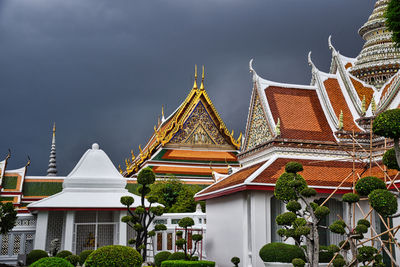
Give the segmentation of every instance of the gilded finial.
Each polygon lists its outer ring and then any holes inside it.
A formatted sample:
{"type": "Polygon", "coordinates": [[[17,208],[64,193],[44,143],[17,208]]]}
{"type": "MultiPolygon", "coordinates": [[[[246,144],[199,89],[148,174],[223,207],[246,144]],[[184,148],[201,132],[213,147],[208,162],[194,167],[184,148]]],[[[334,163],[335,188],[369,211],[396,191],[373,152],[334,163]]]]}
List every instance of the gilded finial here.
{"type": "Polygon", "coordinates": [[[339,130],[343,130],[343,111],[341,110],[339,117],[339,122],[338,126],[339,130]]]}
{"type": "Polygon", "coordinates": [[[28,154],[27,158],[28,160],[25,166],[26,167],[30,166],[31,162],[31,160],[28,154]]]}
{"type": "Polygon", "coordinates": [[[55,136],[56,128],[56,124],[54,121],[53,128],[53,136],[55,136]]]}
{"type": "Polygon", "coordinates": [[[364,94],[363,96],[361,108],[362,113],[363,117],[366,113],[366,98],[364,94]]]}
{"type": "Polygon", "coordinates": [[[139,147],[140,154],[143,154],[143,152],[140,144],[139,147]]]}
{"type": "Polygon", "coordinates": [[[128,159],[125,159],[125,163],[127,168],[129,167],[128,159]]]}
{"type": "Polygon", "coordinates": [[[275,132],[277,136],[280,136],[281,135],[280,124],[280,118],[278,118],[275,128],[275,132]]]}
{"type": "Polygon", "coordinates": [[[119,171],[121,175],[123,172],[121,168],[121,167],[120,163],[118,167],[119,167],[119,171]]]}
{"type": "Polygon", "coordinates": [[[195,77],[194,82],[193,89],[198,89],[197,84],[197,65],[195,65],[195,77]]]}
{"type": "MultiPolygon", "coordinates": [[[[158,117],[157,122],[157,127],[160,126],[161,122],[160,117],[158,117]]],[[[155,127],[156,127],[156,126],[155,125],[155,127]]]]}
{"type": "Polygon", "coordinates": [[[166,120],[165,119],[164,112],[164,105],[162,105],[162,121],[166,120]]]}
{"type": "Polygon", "coordinates": [[[200,87],[200,90],[204,90],[204,83],[205,71],[204,64],[202,67],[202,79],[200,87]]]}
{"type": "Polygon", "coordinates": [[[135,160],[135,156],[133,150],[131,150],[131,154],[132,160],[133,162],[135,160]]]}
{"type": "Polygon", "coordinates": [[[371,103],[371,107],[373,115],[377,114],[376,113],[376,103],[373,97],[372,98],[371,103]]]}

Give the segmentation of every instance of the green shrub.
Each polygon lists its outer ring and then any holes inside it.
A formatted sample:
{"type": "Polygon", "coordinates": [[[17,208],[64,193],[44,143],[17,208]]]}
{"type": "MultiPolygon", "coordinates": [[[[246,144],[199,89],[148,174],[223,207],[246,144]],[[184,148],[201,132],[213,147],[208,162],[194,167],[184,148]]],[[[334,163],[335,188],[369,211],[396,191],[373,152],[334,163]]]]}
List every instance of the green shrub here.
{"type": "Polygon", "coordinates": [[[64,258],[74,266],[77,266],[80,261],[80,257],[77,255],[70,255],[64,258]]]}
{"type": "Polygon", "coordinates": [[[288,162],[285,166],[285,171],[288,173],[295,173],[303,171],[303,167],[301,163],[295,162],[288,162]]]}
{"type": "MultiPolygon", "coordinates": [[[[342,249],[345,250],[349,250],[350,248],[350,243],[349,242],[345,242],[347,243],[345,244],[342,249]]],[[[343,245],[345,241],[340,241],[339,243],[339,247],[342,247],[342,245],[343,245]]]]}
{"type": "Polygon", "coordinates": [[[334,267],[342,267],[346,265],[346,261],[344,259],[337,256],[333,261],[332,263],[334,267]]]}
{"type": "Polygon", "coordinates": [[[185,253],[183,252],[175,252],[171,254],[168,258],[169,261],[180,260],[184,260],[185,258],[185,253]]]}
{"type": "Polygon", "coordinates": [[[374,259],[374,255],[379,251],[375,248],[370,246],[365,246],[358,248],[358,252],[357,259],[362,262],[368,262],[373,260],[374,259]]]}
{"type": "Polygon", "coordinates": [[[296,180],[301,182],[302,186],[298,187],[297,190],[301,190],[308,186],[306,182],[302,176],[298,174],[288,173],[286,172],[281,175],[277,181],[276,184],[274,192],[276,198],[280,200],[285,201],[296,200],[297,198],[296,193],[294,189],[291,185],[292,182],[296,180]]]}
{"type": "Polygon", "coordinates": [[[373,124],[373,132],[378,135],[391,138],[398,138],[400,135],[400,109],[391,109],[393,110],[388,110],[380,114],[374,119],[373,124]]]}
{"type": "Polygon", "coordinates": [[[163,262],[162,263],[161,267],[213,267],[215,266],[215,262],[209,261],[192,261],[176,260],[170,261],[172,260],[168,260],[163,262]]]}
{"type": "Polygon", "coordinates": [[[380,189],[386,189],[386,186],[383,180],[373,176],[366,176],[368,177],[364,177],[357,181],[355,188],[356,191],[359,195],[364,196],[368,196],[373,190],[380,189]]]}
{"type": "Polygon", "coordinates": [[[140,254],[134,249],[130,247],[118,245],[112,245],[108,246],[105,246],[98,249],[89,255],[85,262],[85,267],[92,267],[97,266],[95,267],[104,266],[104,267],[111,266],[125,266],[140,267],[142,263],[142,258],[140,254]]]}
{"type": "Polygon", "coordinates": [[[319,219],[321,219],[328,215],[329,215],[330,211],[330,209],[328,207],[324,206],[320,206],[316,208],[314,212],[316,217],[319,219]]]}
{"type": "Polygon", "coordinates": [[[233,266],[238,267],[238,265],[240,262],[240,258],[238,257],[232,257],[231,262],[235,265],[233,266]]]}
{"type": "Polygon", "coordinates": [[[397,161],[394,148],[392,148],[385,152],[382,159],[383,163],[383,164],[387,166],[387,168],[391,169],[400,170],[400,168],[397,162],[397,161]]]}
{"type": "Polygon", "coordinates": [[[296,258],[291,261],[293,262],[291,262],[294,267],[304,267],[305,265],[305,261],[303,259],[299,258],[296,258]]]}
{"type": "Polygon", "coordinates": [[[297,227],[304,226],[308,223],[307,222],[304,218],[296,218],[294,222],[292,223],[293,227],[297,227]]]}
{"type": "Polygon", "coordinates": [[[301,209],[301,204],[298,202],[294,200],[289,202],[288,203],[286,206],[287,210],[293,212],[295,212],[301,209]]]}
{"type": "Polygon", "coordinates": [[[342,199],[344,202],[351,203],[355,203],[359,201],[360,199],[359,195],[352,193],[347,193],[343,195],[342,199]]]}
{"type": "Polygon", "coordinates": [[[305,260],[305,257],[303,251],[298,246],[282,243],[270,243],[265,245],[260,249],[259,254],[259,255],[264,262],[282,262],[291,263],[293,259],[298,258],[305,260]]]}
{"type": "Polygon", "coordinates": [[[357,225],[364,225],[369,228],[370,226],[370,222],[368,220],[364,219],[360,219],[359,221],[358,219],[357,225]]]}
{"type": "Polygon", "coordinates": [[[171,254],[171,253],[167,251],[163,251],[158,253],[157,253],[154,258],[154,262],[157,267],[161,267],[161,263],[166,260],[168,260],[168,259],[171,254]]]}
{"type": "Polygon", "coordinates": [[[297,217],[295,213],[291,212],[286,212],[282,214],[281,214],[276,217],[276,223],[279,225],[292,225],[292,224],[296,219],[297,217]]]}
{"type": "Polygon", "coordinates": [[[179,226],[185,228],[193,226],[195,224],[193,219],[189,217],[185,217],[181,219],[180,219],[178,223],[179,226]]]}
{"type": "Polygon", "coordinates": [[[74,267],[71,263],[66,260],[66,259],[58,257],[46,257],[34,262],[34,263],[29,266],[32,267],[50,267],[48,266],[55,267],[74,267]]]}
{"type": "Polygon", "coordinates": [[[153,171],[150,167],[147,167],[143,169],[139,172],[137,179],[137,182],[142,185],[146,185],[153,184],[155,181],[155,175],[153,171]]]}
{"type": "Polygon", "coordinates": [[[334,252],[327,246],[320,246],[319,257],[319,262],[322,263],[329,263],[333,257],[334,256],[334,252]]]}
{"type": "Polygon", "coordinates": [[[94,250],[85,250],[81,252],[79,256],[80,256],[80,265],[83,265],[87,258],[94,250]]]}
{"type": "Polygon", "coordinates": [[[345,229],[342,224],[334,222],[335,223],[333,223],[328,227],[331,232],[338,234],[344,234],[346,232],[345,229]]]}
{"type": "Polygon", "coordinates": [[[398,206],[397,199],[392,193],[385,189],[378,189],[373,191],[368,195],[369,201],[371,205],[374,209],[376,211],[381,215],[385,217],[395,214],[397,211],[398,206]]]}
{"type": "Polygon", "coordinates": [[[360,234],[363,234],[368,232],[368,227],[362,224],[360,224],[355,227],[355,231],[360,234]]]}
{"type": "Polygon", "coordinates": [[[48,257],[48,253],[46,251],[42,250],[33,250],[27,255],[26,260],[26,264],[29,265],[30,265],[35,262],[42,258],[47,257],[48,257]]]}
{"type": "Polygon", "coordinates": [[[122,196],[120,200],[121,204],[122,204],[129,207],[130,206],[134,203],[134,198],[130,196],[123,196],[123,198],[122,196]]]}
{"type": "Polygon", "coordinates": [[[315,189],[309,187],[305,187],[307,188],[302,189],[300,193],[303,196],[308,198],[309,197],[315,196],[317,193],[315,189]]]}
{"type": "Polygon", "coordinates": [[[69,251],[65,250],[61,251],[56,254],[56,257],[62,258],[66,258],[68,256],[73,255],[73,253],[69,251]]]}

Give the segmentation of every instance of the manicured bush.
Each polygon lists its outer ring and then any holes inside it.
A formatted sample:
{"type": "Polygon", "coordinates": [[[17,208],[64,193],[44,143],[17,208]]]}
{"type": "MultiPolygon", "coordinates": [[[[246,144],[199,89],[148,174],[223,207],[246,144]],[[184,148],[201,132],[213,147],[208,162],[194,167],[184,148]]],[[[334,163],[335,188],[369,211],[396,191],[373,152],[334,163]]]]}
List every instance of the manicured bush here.
{"type": "Polygon", "coordinates": [[[363,234],[368,232],[368,227],[362,224],[360,224],[355,227],[355,231],[360,234],[363,234]]]}
{"type": "Polygon", "coordinates": [[[295,213],[291,212],[286,212],[282,214],[281,214],[276,217],[276,223],[279,225],[292,225],[292,224],[296,219],[297,217],[295,213]]]}
{"type": "Polygon", "coordinates": [[[329,215],[330,211],[330,209],[328,207],[324,206],[320,206],[316,208],[314,212],[316,217],[319,219],[321,219],[328,215],[329,215]]]}
{"type": "Polygon", "coordinates": [[[295,173],[303,171],[303,167],[301,163],[295,162],[288,162],[285,166],[285,171],[288,173],[295,173]]]}
{"type": "Polygon", "coordinates": [[[121,204],[122,204],[129,207],[130,206],[134,203],[134,198],[130,196],[123,196],[123,198],[122,196],[120,200],[121,204]]]}
{"type": "Polygon", "coordinates": [[[60,257],[47,257],[39,260],[30,265],[30,267],[70,267],[74,267],[72,264],[65,259],[60,257]]]}
{"type": "Polygon", "coordinates": [[[300,258],[296,258],[292,260],[292,265],[295,267],[304,267],[305,265],[305,261],[302,259],[300,258]]]}
{"type": "Polygon", "coordinates": [[[358,248],[358,252],[357,259],[362,262],[369,262],[373,260],[376,253],[378,253],[378,250],[375,248],[371,246],[365,246],[358,248]]]}
{"type": "Polygon", "coordinates": [[[346,233],[344,226],[340,223],[337,222],[339,221],[336,221],[333,223],[328,227],[330,231],[337,234],[341,234],[341,235],[345,233],[346,233]]]}
{"type": "Polygon", "coordinates": [[[73,255],[73,253],[69,251],[65,250],[61,251],[56,254],[56,257],[62,258],[66,258],[68,256],[73,255]]]}
{"type": "Polygon", "coordinates": [[[163,261],[161,267],[213,267],[215,266],[215,262],[209,261],[192,261],[176,260],[170,261],[172,260],[163,261]]]}
{"type": "Polygon", "coordinates": [[[373,132],[378,135],[390,138],[395,138],[400,136],[400,109],[391,109],[393,110],[388,110],[380,114],[374,119],[373,124],[373,132]]]}
{"type": "MultiPolygon", "coordinates": [[[[349,250],[350,248],[350,243],[349,242],[345,242],[347,243],[345,244],[342,249],[345,250],[349,250]]],[[[339,243],[339,247],[342,247],[342,245],[343,245],[345,241],[340,241],[339,243]]]]}
{"type": "Polygon", "coordinates": [[[320,246],[319,258],[319,262],[322,263],[329,263],[333,257],[334,256],[334,252],[327,246],[320,246]]]}
{"type": "Polygon", "coordinates": [[[176,253],[172,253],[168,258],[169,261],[178,260],[184,260],[185,258],[185,253],[181,252],[174,252],[176,253]]]}
{"type": "Polygon", "coordinates": [[[378,189],[373,191],[368,195],[369,201],[371,205],[374,209],[376,211],[380,214],[385,217],[395,214],[397,211],[398,206],[397,202],[397,198],[392,193],[385,189],[378,189]]]}
{"type": "Polygon", "coordinates": [[[347,193],[343,195],[342,199],[344,202],[351,203],[355,203],[359,201],[360,199],[359,195],[352,193],[347,193]]]}
{"type": "Polygon", "coordinates": [[[294,181],[300,181],[302,185],[302,186],[297,187],[298,190],[302,190],[302,189],[307,187],[307,183],[306,182],[302,176],[298,174],[288,173],[286,172],[281,175],[277,181],[276,184],[274,192],[276,198],[280,200],[285,201],[296,200],[297,198],[295,191],[291,184],[294,181]]]}
{"type": "Polygon", "coordinates": [[[302,190],[300,192],[301,195],[308,198],[309,197],[315,196],[317,193],[315,189],[308,187],[307,187],[302,190]]]}
{"type": "Polygon", "coordinates": [[[282,243],[270,243],[265,245],[259,250],[259,255],[264,262],[282,262],[291,263],[293,259],[298,258],[305,260],[305,257],[303,252],[300,247],[293,245],[282,243]]]}
{"type": "Polygon", "coordinates": [[[192,226],[195,224],[193,219],[189,217],[185,217],[181,219],[180,219],[178,223],[179,226],[185,228],[192,226]]]}
{"type": "Polygon", "coordinates": [[[298,202],[294,200],[289,202],[288,203],[286,206],[287,210],[292,211],[290,212],[295,212],[301,209],[301,204],[298,202]]]}
{"type": "Polygon", "coordinates": [[[333,261],[332,263],[334,267],[342,267],[346,265],[346,261],[344,259],[337,256],[333,261]]]}
{"type": "Polygon", "coordinates": [[[26,260],[26,264],[29,265],[30,265],[35,262],[42,258],[48,257],[48,253],[46,251],[42,250],[33,250],[27,255],[26,260]]]}
{"type": "Polygon", "coordinates": [[[238,267],[238,265],[240,262],[240,258],[238,257],[233,257],[231,260],[231,262],[235,265],[233,266],[238,267]]]}
{"type": "Polygon", "coordinates": [[[368,220],[364,219],[360,219],[359,221],[358,219],[357,225],[364,225],[369,228],[370,226],[370,222],[368,220]]]}
{"type": "Polygon", "coordinates": [[[130,247],[118,245],[111,245],[109,246],[105,246],[98,249],[89,255],[85,262],[86,267],[102,266],[106,267],[107,266],[125,266],[140,267],[142,263],[142,258],[140,254],[134,249],[130,247]]]}
{"type": "Polygon", "coordinates": [[[80,261],[80,257],[77,255],[70,255],[64,258],[74,266],[77,266],[80,261]]]}
{"type": "Polygon", "coordinates": [[[368,177],[364,177],[357,181],[355,188],[356,191],[359,195],[364,196],[368,196],[373,190],[380,189],[386,189],[386,186],[383,180],[373,176],[366,176],[368,177]]]}
{"type": "Polygon", "coordinates": [[[163,251],[158,253],[157,253],[154,258],[154,262],[157,267],[161,267],[161,263],[164,261],[168,260],[169,256],[171,255],[171,253],[167,251],[163,251]]]}
{"type": "Polygon", "coordinates": [[[382,159],[383,164],[387,166],[387,168],[391,169],[400,170],[400,168],[397,162],[397,161],[394,148],[392,148],[385,152],[382,159]]]}
{"type": "Polygon", "coordinates": [[[155,175],[151,168],[149,167],[147,167],[143,169],[139,172],[137,179],[137,182],[142,185],[146,185],[153,184],[155,181],[155,175]]]}

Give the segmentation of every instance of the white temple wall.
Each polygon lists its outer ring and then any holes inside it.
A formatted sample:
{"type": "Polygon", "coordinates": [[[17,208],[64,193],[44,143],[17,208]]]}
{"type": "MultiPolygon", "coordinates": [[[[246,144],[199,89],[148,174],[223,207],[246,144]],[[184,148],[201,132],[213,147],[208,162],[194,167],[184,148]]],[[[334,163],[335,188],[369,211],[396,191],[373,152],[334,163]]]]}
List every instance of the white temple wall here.
{"type": "Polygon", "coordinates": [[[245,245],[245,240],[247,240],[247,220],[245,212],[246,208],[246,193],[240,192],[235,194],[207,200],[206,210],[207,222],[206,249],[207,259],[215,261],[218,267],[231,267],[232,265],[230,261],[232,257],[236,256],[241,259],[240,266],[247,266],[247,248],[245,245]]]}

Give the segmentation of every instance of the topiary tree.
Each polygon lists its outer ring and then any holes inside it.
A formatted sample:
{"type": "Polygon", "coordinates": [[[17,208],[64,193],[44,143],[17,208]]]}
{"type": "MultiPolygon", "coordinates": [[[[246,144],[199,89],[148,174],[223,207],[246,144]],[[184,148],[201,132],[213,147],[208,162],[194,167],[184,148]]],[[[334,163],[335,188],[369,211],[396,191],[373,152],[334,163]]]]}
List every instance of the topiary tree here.
{"type": "Polygon", "coordinates": [[[171,254],[169,251],[163,251],[158,253],[157,253],[154,258],[154,262],[156,266],[157,267],[161,267],[161,263],[166,260],[168,260],[168,259],[171,254]]]}
{"type": "Polygon", "coordinates": [[[168,258],[168,260],[184,260],[185,258],[185,253],[181,252],[175,252],[171,254],[168,258]]]}
{"type": "Polygon", "coordinates": [[[150,204],[146,208],[145,201],[146,197],[151,192],[150,185],[155,182],[155,175],[153,171],[150,167],[146,167],[139,172],[137,181],[140,186],[138,187],[138,191],[141,197],[141,205],[134,208],[130,208],[134,201],[133,197],[127,196],[121,197],[121,203],[127,207],[128,215],[121,218],[122,222],[124,222],[136,232],[136,239],[129,240],[129,244],[135,244],[135,248],[141,253],[144,261],[146,261],[147,255],[147,242],[148,238],[154,236],[156,231],[162,231],[167,229],[164,224],[157,224],[153,230],[149,231],[149,228],[156,216],[161,216],[164,212],[164,207],[160,206],[152,207],[152,204],[157,202],[157,198],[153,196],[148,197],[147,199],[150,204]]]}
{"type": "MultiPolygon", "coordinates": [[[[400,109],[391,109],[393,110],[388,110],[378,115],[375,119],[373,123],[373,132],[378,135],[383,136],[387,138],[392,138],[394,142],[394,151],[395,157],[397,164],[397,168],[393,169],[399,169],[400,163],[400,147],[399,143],[400,135],[400,109]]],[[[385,153],[387,159],[393,158],[393,152],[389,152],[390,150],[385,153]]],[[[391,162],[389,165],[392,169],[396,162],[391,162]]],[[[400,1],[395,1],[398,2],[400,1]]]]}
{"type": "Polygon", "coordinates": [[[193,234],[191,238],[194,243],[194,248],[188,256],[187,252],[189,239],[188,241],[188,228],[193,226],[195,224],[193,219],[189,217],[185,217],[181,219],[180,219],[178,223],[180,227],[184,228],[184,238],[179,239],[176,241],[176,245],[179,249],[183,249],[184,251],[185,256],[185,260],[190,260],[193,256],[197,250],[197,246],[200,241],[202,240],[203,236],[200,234],[193,234]]]}
{"type": "Polygon", "coordinates": [[[260,258],[265,262],[274,262],[291,263],[293,259],[299,258],[303,260],[305,259],[305,256],[302,249],[298,246],[289,244],[275,242],[264,245],[260,250],[259,253],[260,258]]]}
{"type": "Polygon", "coordinates": [[[4,203],[0,202],[0,234],[4,235],[5,234],[9,232],[15,225],[17,218],[17,212],[14,208],[13,203],[9,202],[4,203]]]}
{"type": "Polygon", "coordinates": [[[73,253],[67,250],[65,250],[58,252],[56,255],[56,257],[62,258],[66,258],[68,256],[73,255],[73,253]]]}
{"type": "Polygon", "coordinates": [[[80,256],[76,255],[70,255],[64,258],[74,266],[77,266],[80,261],[80,256]]]}
{"type": "Polygon", "coordinates": [[[81,264],[79,265],[83,265],[87,258],[94,250],[86,250],[82,251],[79,255],[80,259],[79,263],[81,264]]]}
{"type": "Polygon", "coordinates": [[[387,11],[385,13],[386,21],[386,25],[391,32],[392,30],[392,38],[394,42],[395,42],[397,47],[400,47],[400,1],[398,0],[391,0],[388,5],[387,11]]]}
{"type": "Polygon", "coordinates": [[[108,246],[101,247],[89,255],[85,262],[85,267],[106,266],[117,266],[136,267],[140,267],[142,263],[142,258],[139,252],[132,248],[127,246],[115,245],[110,245],[108,246]]]}
{"type": "Polygon", "coordinates": [[[287,212],[277,216],[276,220],[277,224],[284,227],[278,230],[278,234],[287,238],[293,238],[295,242],[303,251],[307,261],[311,267],[317,267],[319,262],[319,235],[318,230],[321,219],[325,218],[330,212],[329,208],[319,205],[310,199],[317,194],[315,189],[308,187],[306,182],[302,176],[297,173],[303,170],[302,164],[295,162],[288,162],[285,167],[285,172],[277,180],[274,193],[276,198],[286,203],[287,212]],[[305,248],[300,245],[304,243],[307,244],[305,248]],[[301,206],[300,200],[304,204],[301,206]]]}
{"type": "Polygon", "coordinates": [[[234,265],[236,267],[240,266],[238,265],[240,262],[240,258],[238,257],[233,257],[232,256],[231,261],[234,265]]]}

